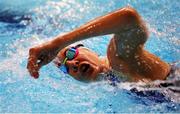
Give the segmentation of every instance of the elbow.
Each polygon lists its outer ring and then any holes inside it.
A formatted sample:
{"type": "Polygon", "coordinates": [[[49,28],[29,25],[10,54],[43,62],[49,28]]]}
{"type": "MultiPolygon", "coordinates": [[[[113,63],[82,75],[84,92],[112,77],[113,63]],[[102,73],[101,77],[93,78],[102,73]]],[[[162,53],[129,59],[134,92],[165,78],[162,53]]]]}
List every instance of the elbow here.
{"type": "Polygon", "coordinates": [[[122,11],[121,16],[122,14],[124,18],[124,22],[132,25],[139,25],[142,21],[141,17],[135,9],[129,6],[125,7],[122,9],[122,11]]]}
{"type": "Polygon", "coordinates": [[[129,6],[122,8],[121,16],[123,17],[123,21],[124,25],[126,25],[124,28],[125,32],[127,30],[135,29],[139,30],[141,35],[143,35],[146,39],[149,35],[149,33],[145,23],[142,19],[138,12],[133,8],[129,6]]]}

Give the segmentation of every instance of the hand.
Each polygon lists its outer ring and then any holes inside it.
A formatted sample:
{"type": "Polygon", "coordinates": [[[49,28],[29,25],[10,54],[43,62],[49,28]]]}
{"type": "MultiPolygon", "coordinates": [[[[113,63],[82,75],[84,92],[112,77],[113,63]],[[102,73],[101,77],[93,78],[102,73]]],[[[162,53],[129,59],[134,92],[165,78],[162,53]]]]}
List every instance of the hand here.
{"type": "Polygon", "coordinates": [[[54,46],[47,43],[44,43],[44,44],[37,46],[34,47],[29,50],[29,56],[28,61],[27,68],[31,76],[37,79],[39,76],[39,69],[43,66],[47,64],[53,60],[56,56],[58,51],[58,49],[52,47],[54,46]]]}

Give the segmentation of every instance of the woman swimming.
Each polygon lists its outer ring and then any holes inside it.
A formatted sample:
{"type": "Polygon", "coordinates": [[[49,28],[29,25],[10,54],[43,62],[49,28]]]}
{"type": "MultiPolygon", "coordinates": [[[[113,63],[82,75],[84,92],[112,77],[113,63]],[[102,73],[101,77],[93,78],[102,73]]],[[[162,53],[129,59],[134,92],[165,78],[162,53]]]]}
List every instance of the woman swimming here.
{"type": "Polygon", "coordinates": [[[118,74],[125,77],[129,81],[144,81],[165,80],[170,72],[170,65],[163,61],[161,59],[144,49],[144,45],[148,38],[148,32],[145,24],[140,16],[136,10],[130,7],[125,7],[101,17],[99,17],[72,31],[63,35],[58,36],[50,41],[34,47],[29,50],[29,57],[27,67],[31,75],[35,78],[39,78],[39,70],[42,66],[47,64],[53,60],[56,56],[61,63],[56,62],[60,68],[61,65],[61,70],[69,74],[78,80],[85,81],[93,81],[98,79],[99,74],[108,72],[113,70],[118,74]],[[107,35],[109,34],[114,34],[108,46],[107,57],[103,58],[98,57],[96,53],[88,49],[81,46],[67,46],[78,41],[83,40],[97,36],[103,35],[107,35]]]}

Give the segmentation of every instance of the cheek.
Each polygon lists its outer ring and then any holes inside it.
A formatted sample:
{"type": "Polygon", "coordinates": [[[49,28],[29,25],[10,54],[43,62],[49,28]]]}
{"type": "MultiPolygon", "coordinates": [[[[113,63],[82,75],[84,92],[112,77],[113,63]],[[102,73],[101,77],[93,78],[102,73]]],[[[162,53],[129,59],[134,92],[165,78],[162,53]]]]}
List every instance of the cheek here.
{"type": "Polygon", "coordinates": [[[69,75],[78,80],[81,80],[81,76],[76,73],[69,71],[69,75]]]}

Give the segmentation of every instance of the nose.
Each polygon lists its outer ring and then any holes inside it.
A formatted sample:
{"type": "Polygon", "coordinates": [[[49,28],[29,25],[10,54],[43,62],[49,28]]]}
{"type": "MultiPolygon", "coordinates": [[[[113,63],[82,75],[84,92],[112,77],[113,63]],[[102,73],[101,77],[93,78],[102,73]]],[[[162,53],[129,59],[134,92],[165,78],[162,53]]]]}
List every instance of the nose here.
{"type": "Polygon", "coordinates": [[[68,60],[67,62],[66,60],[66,65],[71,69],[74,71],[77,71],[78,69],[79,61],[75,60],[68,60]]]}

